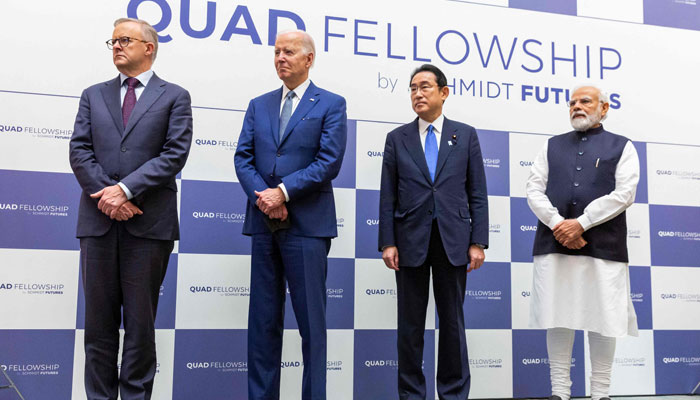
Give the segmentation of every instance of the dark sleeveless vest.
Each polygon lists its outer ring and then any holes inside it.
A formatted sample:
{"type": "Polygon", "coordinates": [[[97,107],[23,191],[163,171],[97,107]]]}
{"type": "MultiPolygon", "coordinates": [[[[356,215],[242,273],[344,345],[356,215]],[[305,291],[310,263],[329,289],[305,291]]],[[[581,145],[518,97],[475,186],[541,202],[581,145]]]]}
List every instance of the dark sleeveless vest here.
{"type": "MultiPolygon", "coordinates": [[[[549,138],[547,155],[549,169],[546,193],[551,202],[565,219],[577,218],[582,215],[585,208],[591,201],[610,193],[615,190],[615,170],[628,139],[622,136],[605,131],[602,126],[583,132],[575,131],[549,138]]],[[[610,220],[592,228],[581,235],[589,243],[581,249],[577,250],[568,249],[556,241],[550,228],[539,220],[534,244],[533,255],[556,253],[571,255],[580,255],[621,262],[628,262],[626,217],[624,212],[610,220]]]]}

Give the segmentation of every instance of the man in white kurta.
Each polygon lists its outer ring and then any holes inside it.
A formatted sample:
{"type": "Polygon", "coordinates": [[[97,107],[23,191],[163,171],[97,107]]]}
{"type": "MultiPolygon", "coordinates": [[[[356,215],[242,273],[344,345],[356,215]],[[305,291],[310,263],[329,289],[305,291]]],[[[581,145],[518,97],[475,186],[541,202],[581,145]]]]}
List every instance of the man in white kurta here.
{"type": "Polygon", "coordinates": [[[604,130],[601,124],[609,108],[608,98],[595,87],[581,87],[574,91],[569,102],[571,123],[575,131],[550,138],[535,159],[527,185],[528,204],[540,222],[534,248],[534,264],[530,327],[547,330],[547,343],[553,400],[569,400],[571,390],[570,367],[575,329],[587,330],[591,356],[591,400],[607,399],[615,347],[615,337],[638,336],[636,316],[631,300],[626,242],[626,224],[624,212],[633,202],[639,177],[639,161],[634,145],[627,139],[604,130]]]}

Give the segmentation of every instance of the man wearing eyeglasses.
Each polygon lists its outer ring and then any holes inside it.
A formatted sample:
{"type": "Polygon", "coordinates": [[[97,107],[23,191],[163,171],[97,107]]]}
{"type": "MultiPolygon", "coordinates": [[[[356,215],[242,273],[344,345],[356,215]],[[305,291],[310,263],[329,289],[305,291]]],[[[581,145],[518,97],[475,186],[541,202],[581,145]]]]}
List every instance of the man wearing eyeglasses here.
{"type": "Polygon", "coordinates": [[[151,69],[158,50],[158,38],[155,30],[145,21],[124,18],[116,20],[112,37],[107,43],[120,76],[90,87],[82,93],[70,146],[70,164],[82,189],[76,235],[80,239],[82,278],[85,295],[85,388],[88,399],[133,399],[150,398],[156,371],[155,320],[160,288],[174,243],[179,237],[176,176],[185,164],[192,139],[192,118],[190,96],[185,89],[161,79],[151,69]],[[125,333],[122,352],[121,371],[117,368],[119,333],[122,312],[125,333]]]}
{"type": "Polygon", "coordinates": [[[412,73],[410,86],[412,106],[418,117],[413,121],[390,132],[386,137],[381,180],[378,246],[387,267],[396,272],[398,313],[398,390],[400,400],[426,400],[426,383],[422,368],[426,314],[428,302],[430,277],[432,271],[434,294],[440,323],[436,385],[439,398],[447,400],[468,399],[470,379],[463,310],[467,273],[481,267],[485,258],[483,249],[488,246],[488,201],[485,175],[478,137],[473,127],[446,118],[442,113],[443,104],[449,94],[446,78],[441,69],[426,63],[412,73]]]}
{"type": "Polygon", "coordinates": [[[605,130],[602,124],[609,110],[608,97],[597,88],[586,86],[575,89],[568,104],[570,121],[574,131],[550,138],[535,159],[527,184],[528,204],[539,220],[533,249],[534,263],[530,321],[530,328],[547,329],[547,344],[553,400],[569,400],[571,392],[570,368],[575,329],[588,331],[591,362],[591,400],[607,399],[617,337],[638,336],[636,316],[630,297],[625,209],[633,204],[639,177],[639,160],[631,140],[605,130]]]}

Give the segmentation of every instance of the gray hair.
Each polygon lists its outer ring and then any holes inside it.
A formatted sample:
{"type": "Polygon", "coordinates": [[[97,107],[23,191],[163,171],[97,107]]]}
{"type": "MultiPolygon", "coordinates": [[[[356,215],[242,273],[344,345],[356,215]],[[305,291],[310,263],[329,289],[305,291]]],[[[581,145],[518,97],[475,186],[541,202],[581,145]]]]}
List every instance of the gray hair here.
{"type": "Polygon", "coordinates": [[[315,62],[315,58],[316,54],[314,41],[312,37],[305,31],[297,29],[293,29],[289,30],[284,30],[277,33],[276,39],[283,35],[293,33],[297,33],[301,35],[302,50],[305,55],[310,53],[314,53],[314,64],[315,62]]]}
{"type": "MultiPolygon", "coordinates": [[[[610,104],[609,99],[609,97],[607,93],[597,86],[589,84],[585,84],[583,85],[579,85],[573,88],[571,92],[572,96],[575,91],[576,91],[582,88],[590,87],[598,91],[599,102],[602,104],[610,104]]],[[[606,119],[607,117],[607,113],[606,115],[602,117],[601,121],[606,119]]]]}
{"type": "Polygon", "coordinates": [[[141,27],[143,38],[146,42],[150,42],[154,44],[154,50],[152,56],[152,62],[154,62],[156,58],[158,50],[158,36],[156,31],[149,23],[145,21],[140,19],[130,18],[118,18],[114,23],[114,27],[120,24],[128,22],[133,22],[139,24],[141,27]]]}

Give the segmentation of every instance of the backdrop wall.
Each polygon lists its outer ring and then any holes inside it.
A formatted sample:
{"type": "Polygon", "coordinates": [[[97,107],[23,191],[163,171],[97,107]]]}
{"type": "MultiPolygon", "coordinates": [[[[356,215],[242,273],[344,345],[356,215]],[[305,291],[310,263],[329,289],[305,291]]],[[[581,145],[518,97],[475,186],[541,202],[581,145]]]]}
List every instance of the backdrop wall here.
{"type": "MultiPolygon", "coordinates": [[[[384,267],[376,248],[380,172],[385,133],[414,118],[407,89],[411,70],[426,61],[444,69],[451,87],[444,115],[477,126],[488,180],[491,242],[485,267],[469,275],[465,306],[473,398],[548,396],[549,384],[544,331],[527,329],[532,270],[531,248],[537,221],[526,205],[524,186],[532,160],[549,136],[570,130],[565,103],[569,88],[588,81],[610,92],[613,106],[604,127],[634,140],[643,170],[635,203],[627,213],[632,293],[641,331],[639,337],[619,340],[613,373],[612,394],[662,394],[690,392],[700,378],[700,128],[697,117],[697,95],[700,91],[700,7],[695,0],[548,0],[288,2],[278,1],[235,2],[194,0],[36,1],[8,0],[0,4],[0,28],[3,57],[0,78],[0,363],[29,399],[83,399],[83,299],[75,228],[79,190],[68,163],[68,145],[81,91],[88,86],[117,75],[104,41],[111,37],[113,20],[126,16],[147,19],[158,29],[162,41],[154,70],[165,79],[182,85],[192,93],[195,137],[188,162],[179,179],[182,240],[176,246],[162,290],[157,323],[158,368],[154,399],[246,399],[246,331],[250,270],[250,240],[241,235],[246,200],[237,181],[232,160],[248,100],[281,85],[274,71],[272,45],[276,31],[297,27],[305,29],[316,39],[317,59],[310,76],[317,85],[347,97],[350,132],[342,171],[335,182],[339,235],[332,243],[328,279],[328,373],[329,399],[394,399],[396,395],[396,296],[394,274],[384,267]]],[[[283,399],[299,399],[302,373],[300,339],[288,301],[282,379],[283,399]]],[[[586,395],[587,347],[579,331],[574,347],[573,394],[586,395]]],[[[431,302],[426,334],[425,373],[433,387],[438,323],[431,302]]],[[[9,391],[1,391],[0,399],[13,398],[9,391]]]]}

